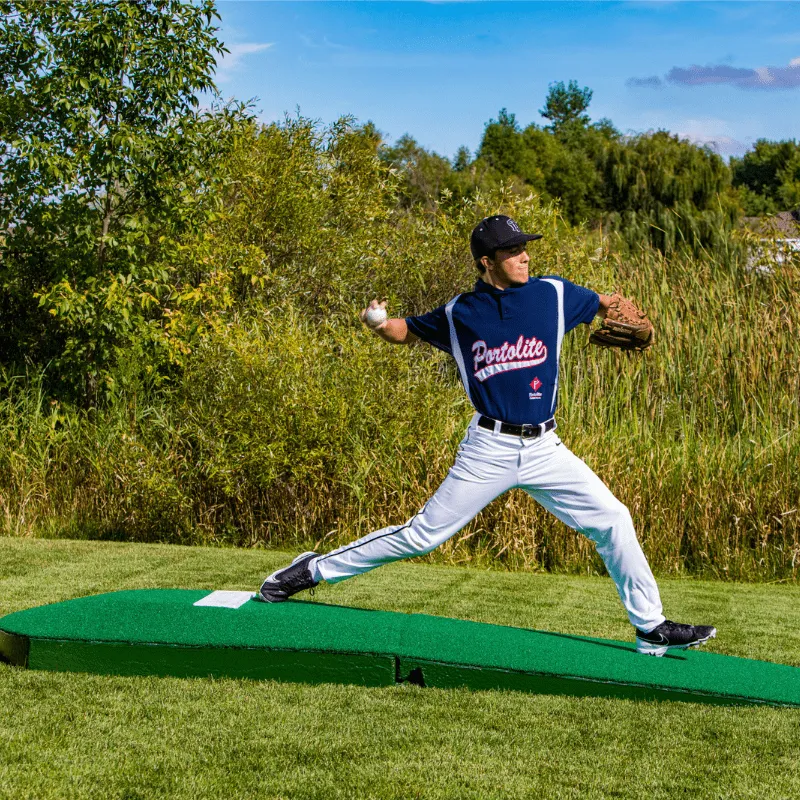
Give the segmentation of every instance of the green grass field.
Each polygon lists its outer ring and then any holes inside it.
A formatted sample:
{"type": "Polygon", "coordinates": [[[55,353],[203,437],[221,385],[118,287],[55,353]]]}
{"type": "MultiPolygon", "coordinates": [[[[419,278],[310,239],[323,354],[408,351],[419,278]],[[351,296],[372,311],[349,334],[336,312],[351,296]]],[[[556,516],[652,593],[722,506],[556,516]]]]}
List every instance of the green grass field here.
{"type": "MultiPolygon", "coordinates": [[[[507,692],[444,691],[403,685],[387,689],[203,680],[124,678],[29,672],[0,665],[0,798],[334,798],[633,797],[794,798],[800,795],[800,713],[791,710],[536,696],[507,692]]],[[[592,636],[629,639],[631,632],[609,580],[480,570],[406,563],[392,566],[334,587],[320,587],[316,599],[354,606],[429,613],[592,636]]],[[[288,554],[264,551],[0,538],[0,614],[81,595],[126,588],[162,587],[254,589],[264,573],[285,561],[288,554]]],[[[800,586],[743,584],[664,579],[661,583],[667,614],[682,620],[715,623],[720,636],[710,647],[717,652],[800,665],[800,586]]]]}

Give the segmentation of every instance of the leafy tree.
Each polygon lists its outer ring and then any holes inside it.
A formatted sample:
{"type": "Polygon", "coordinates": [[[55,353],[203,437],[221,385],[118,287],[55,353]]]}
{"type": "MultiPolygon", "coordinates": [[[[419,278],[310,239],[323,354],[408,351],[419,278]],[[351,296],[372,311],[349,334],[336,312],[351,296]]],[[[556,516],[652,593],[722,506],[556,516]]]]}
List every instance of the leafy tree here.
{"type": "Polygon", "coordinates": [[[751,215],[768,214],[800,207],[800,144],[794,140],[772,142],[761,138],[755,144],[752,150],[739,159],[732,159],[733,185],[738,188],[746,213],[751,215]]]}
{"type": "Polygon", "coordinates": [[[454,157],[452,164],[453,170],[457,172],[462,172],[468,169],[472,163],[472,157],[469,148],[465,146],[461,146],[454,157]]]}
{"type": "Polygon", "coordinates": [[[745,184],[741,184],[736,187],[737,197],[745,215],[752,217],[761,216],[770,216],[775,214],[780,211],[780,207],[777,201],[772,197],[766,194],[761,194],[755,191],[745,184]]]}
{"type": "Polygon", "coordinates": [[[698,146],[665,131],[657,131],[621,140],[609,146],[603,165],[611,222],[632,245],[647,241],[666,253],[685,246],[695,252],[721,247],[737,218],[738,206],[730,187],[731,173],[721,157],[708,148],[698,146]]]}
{"type": "Polygon", "coordinates": [[[591,125],[591,128],[603,138],[608,141],[619,139],[621,134],[610,119],[604,117],[591,125]]]}
{"type": "MultiPolygon", "coordinates": [[[[484,160],[506,180],[516,176],[529,188],[545,199],[560,198],[564,215],[573,222],[597,218],[604,211],[602,178],[599,166],[605,144],[619,135],[607,119],[597,126],[587,125],[588,117],[552,114],[558,117],[558,127],[542,128],[533,123],[521,131],[514,115],[502,109],[497,120],[491,120],[486,126],[479,150],[479,158],[484,160]]],[[[548,100],[553,109],[561,105],[574,109],[587,107],[591,91],[586,88],[585,105],[558,100],[553,90],[548,100]]]]}
{"type": "MultiPolygon", "coordinates": [[[[648,242],[666,251],[685,246],[695,250],[718,245],[733,225],[738,212],[736,196],[730,189],[730,170],[718,155],[663,132],[624,139],[608,118],[591,124],[587,111],[593,91],[574,82],[552,84],[541,114],[552,122],[545,128],[532,124],[521,130],[514,115],[505,109],[486,125],[477,160],[486,162],[506,183],[518,178],[524,188],[538,193],[543,199],[559,199],[563,215],[572,223],[604,221],[621,230],[631,245],[648,242]]],[[[800,188],[789,163],[781,173],[785,197],[791,196],[792,187],[800,188]]]]}
{"type": "Polygon", "coordinates": [[[121,353],[139,346],[164,350],[163,358],[174,358],[166,332],[170,315],[194,290],[172,272],[181,250],[181,236],[205,224],[216,208],[213,164],[226,151],[243,118],[241,107],[198,111],[198,93],[214,91],[215,56],[223,51],[212,22],[217,15],[212,0],[194,3],[177,0],[0,0],[0,156],[3,168],[0,180],[0,261],[0,362],[49,361],[62,380],[89,398],[109,383],[111,368],[121,353]]]}
{"type": "Polygon", "coordinates": [[[796,149],[795,152],[779,172],[781,184],[778,194],[785,210],[800,210],[800,149],[796,149]]]}
{"type": "Polygon", "coordinates": [[[608,196],[603,185],[602,166],[606,151],[610,144],[618,140],[620,135],[610,120],[605,118],[592,125],[586,112],[593,96],[592,90],[587,87],[580,87],[573,79],[567,86],[562,82],[551,84],[544,108],[539,113],[551,122],[544,130],[552,135],[562,146],[548,176],[546,183],[549,194],[562,199],[565,214],[573,223],[584,220],[597,221],[608,208],[608,196]]]}
{"type": "Polygon", "coordinates": [[[538,193],[543,193],[542,177],[535,161],[535,154],[527,147],[524,135],[514,115],[504,108],[500,110],[497,120],[492,119],[485,126],[483,136],[477,152],[477,156],[470,168],[474,186],[485,191],[497,188],[501,182],[505,185],[521,193],[528,193],[531,188],[538,193]]]}
{"type": "Polygon", "coordinates": [[[419,204],[430,205],[437,199],[442,189],[446,189],[452,168],[450,162],[445,158],[433,152],[428,151],[416,142],[409,134],[405,134],[392,146],[383,146],[380,150],[380,158],[386,163],[399,170],[402,178],[400,188],[401,203],[406,207],[419,204]]]}
{"type": "Polygon", "coordinates": [[[522,134],[528,155],[525,164],[526,171],[523,176],[527,184],[545,199],[560,199],[562,214],[574,224],[595,217],[601,212],[597,209],[597,197],[600,178],[594,162],[581,143],[568,143],[548,130],[530,124],[522,134]]]}
{"type": "Polygon", "coordinates": [[[521,175],[525,172],[526,150],[520,127],[514,114],[504,108],[499,111],[497,120],[492,119],[486,124],[478,154],[489,166],[504,175],[521,175]]]}
{"type": "MultiPolygon", "coordinates": [[[[393,207],[398,180],[376,151],[379,138],[373,125],[358,126],[347,116],[325,128],[302,116],[263,126],[252,123],[246,135],[239,137],[225,168],[230,180],[224,194],[224,213],[212,224],[208,239],[192,243],[204,282],[215,280],[237,312],[260,306],[279,309],[295,299],[306,309],[327,318],[340,303],[352,314],[352,283],[362,279],[385,245],[384,223],[393,207]]],[[[203,297],[203,315],[212,318],[218,307],[213,297],[203,297]]]]}
{"type": "Polygon", "coordinates": [[[578,125],[584,127],[589,124],[590,117],[585,112],[591,101],[593,91],[587,87],[580,88],[575,80],[571,80],[566,87],[563,81],[550,84],[544,107],[538,112],[545,118],[551,121],[551,127],[555,132],[578,125]]]}

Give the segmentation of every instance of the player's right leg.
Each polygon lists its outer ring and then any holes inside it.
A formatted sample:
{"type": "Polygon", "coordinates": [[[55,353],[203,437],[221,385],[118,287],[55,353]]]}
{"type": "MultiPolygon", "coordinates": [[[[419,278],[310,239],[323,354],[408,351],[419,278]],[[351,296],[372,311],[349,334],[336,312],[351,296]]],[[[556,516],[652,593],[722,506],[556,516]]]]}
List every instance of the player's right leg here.
{"type": "Polygon", "coordinates": [[[299,591],[315,586],[319,581],[338,582],[391,562],[428,553],[455,534],[477,515],[486,505],[513,485],[516,479],[518,450],[508,444],[508,438],[476,427],[474,419],[459,447],[455,462],[442,484],[422,509],[404,524],[386,527],[324,555],[302,554],[290,565],[274,573],[265,580],[261,592],[262,598],[270,602],[278,602],[299,591]]]}

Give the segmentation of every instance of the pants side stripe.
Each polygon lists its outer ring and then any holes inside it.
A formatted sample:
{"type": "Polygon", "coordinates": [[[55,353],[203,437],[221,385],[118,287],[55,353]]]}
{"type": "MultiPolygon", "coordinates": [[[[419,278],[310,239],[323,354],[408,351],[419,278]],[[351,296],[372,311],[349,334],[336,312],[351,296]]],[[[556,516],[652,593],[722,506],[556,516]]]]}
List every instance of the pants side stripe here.
{"type": "Polygon", "coordinates": [[[417,517],[424,513],[430,500],[428,501],[422,509],[418,512],[405,524],[389,532],[364,541],[353,544],[343,549],[337,549],[323,556],[317,557],[316,561],[317,565],[322,561],[333,556],[339,556],[345,553],[388,537],[396,535],[409,528],[417,517]]]}

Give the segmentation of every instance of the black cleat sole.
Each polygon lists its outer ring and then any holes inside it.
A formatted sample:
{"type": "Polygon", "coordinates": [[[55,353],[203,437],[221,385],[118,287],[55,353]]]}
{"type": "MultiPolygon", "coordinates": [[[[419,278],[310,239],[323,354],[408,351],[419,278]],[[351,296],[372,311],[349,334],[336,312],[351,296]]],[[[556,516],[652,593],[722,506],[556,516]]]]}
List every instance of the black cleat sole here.
{"type": "Polygon", "coordinates": [[[705,636],[684,644],[676,644],[672,645],[648,642],[637,637],[636,640],[636,652],[642,654],[658,657],[662,657],[668,652],[676,650],[684,650],[698,647],[703,644],[716,637],[717,632],[715,628],[710,633],[705,636]]]}

